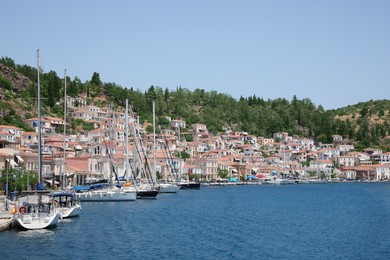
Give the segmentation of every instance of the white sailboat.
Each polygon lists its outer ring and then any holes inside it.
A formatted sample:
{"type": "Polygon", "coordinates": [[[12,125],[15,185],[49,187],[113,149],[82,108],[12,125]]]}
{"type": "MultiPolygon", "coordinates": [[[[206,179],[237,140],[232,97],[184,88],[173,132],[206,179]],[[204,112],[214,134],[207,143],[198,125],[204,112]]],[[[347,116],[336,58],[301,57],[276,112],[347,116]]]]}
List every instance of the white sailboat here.
{"type": "Polygon", "coordinates": [[[39,55],[39,48],[37,51],[37,70],[38,92],[38,175],[39,183],[36,192],[18,198],[17,204],[19,207],[17,212],[14,217],[14,225],[19,228],[28,230],[50,228],[56,226],[60,219],[60,212],[53,206],[52,199],[48,191],[45,191],[42,182],[42,155],[41,151],[42,137],[41,121],[40,88],[39,55]]]}
{"type": "Polygon", "coordinates": [[[160,180],[159,185],[160,189],[160,193],[177,193],[181,188],[181,186],[177,185],[178,180],[177,179],[178,177],[174,168],[172,165],[173,158],[168,146],[167,147],[166,140],[165,141],[164,148],[163,150],[165,153],[167,159],[166,161],[166,165],[168,169],[168,178],[164,178],[164,180],[160,180]]]}
{"type": "MultiPolygon", "coordinates": [[[[73,192],[60,191],[56,193],[52,194],[53,202],[56,207],[60,212],[62,218],[67,218],[79,216],[81,209],[81,204],[77,201],[73,192]]],[[[63,191],[66,186],[66,162],[65,164],[66,158],[66,130],[67,98],[66,86],[67,81],[66,68],[64,71],[64,84],[65,82],[64,89],[64,131],[63,158],[62,169],[60,179],[61,177],[61,183],[63,191]]]]}
{"type": "Polygon", "coordinates": [[[102,189],[90,190],[78,193],[75,194],[77,199],[83,202],[92,202],[113,201],[135,201],[136,199],[136,194],[135,190],[126,190],[118,188],[104,188],[102,189]]]}
{"type": "MultiPolygon", "coordinates": [[[[141,139],[137,134],[135,127],[133,125],[133,140],[134,170],[132,181],[134,182],[134,186],[129,186],[124,189],[135,189],[137,194],[137,199],[155,199],[159,192],[159,188],[156,184],[155,166],[153,172],[150,166],[145,152],[143,146],[141,139]],[[136,176],[137,174],[135,169],[140,169],[139,176],[136,176]],[[137,166],[137,162],[139,162],[139,167],[137,166]],[[145,164],[141,163],[143,160],[145,164]]],[[[130,180],[130,173],[132,172],[129,161],[128,140],[126,140],[126,179],[128,184],[130,180]]],[[[128,101],[126,98],[126,136],[128,136],[128,112],[129,110],[128,105],[128,101]]]]}
{"type": "MultiPolygon", "coordinates": [[[[89,189],[85,191],[80,192],[76,192],[76,198],[81,201],[90,202],[113,201],[135,201],[137,197],[136,189],[125,189],[116,187],[113,183],[113,170],[111,154],[112,145],[110,142],[110,147],[108,147],[108,153],[110,161],[110,177],[109,186],[96,189],[89,189]]],[[[109,140],[111,141],[111,127],[110,130],[110,136],[109,140]]]]}
{"type": "MultiPolygon", "coordinates": [[[[190,181],[189,178],[189,174],[186,174],[186,179],[183,179],[182,176],[182,167],[183,169],[182,162],[181,153],[179,150],[179,154],[180,162],[179,169],[180,175],[179,173],[180,178],[180,182],[178,184],[181,188],[182,189],[200,189],[200,182],[198,181],[190,181]]],[[[180,146],[181,139],[180,134],[180,125],[179,127],[179,134],[178,136],[179,148],[180,146]]]]}
{"type": "Polygon", "coordinates": [[[181,188],[181,186],[179,186],[175,183],[170,183],[166,182],[168,183],[159,183],[160,191],[160,193],[177,193],[181,188]]]}
{"type": "Polygon", "coordinates": [[[61,216],[61,218],[65,218],[76,217],[80,215],[81,207],[80,203],[76,200],[75,195],[74,193],[60,191],[62,192],[52,193],[53,203],[56,209],[60,212],[61,216]]]}

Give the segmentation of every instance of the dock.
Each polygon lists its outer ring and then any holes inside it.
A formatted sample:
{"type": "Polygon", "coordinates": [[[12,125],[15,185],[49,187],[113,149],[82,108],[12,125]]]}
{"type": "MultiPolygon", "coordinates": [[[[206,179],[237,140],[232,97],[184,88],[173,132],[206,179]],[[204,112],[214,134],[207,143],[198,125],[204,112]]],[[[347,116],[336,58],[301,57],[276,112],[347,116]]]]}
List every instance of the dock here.
{"type": "Polygon", "coordinates": [[[6,230],[7,230],[11,227],[13,218],[13,213],[12,215],[11,210],[14,206],[15,205],[9,205],[9,210],[7,211],[5,211],[5,207],[4,196],[0,196],[0,232],[6,230]]]}

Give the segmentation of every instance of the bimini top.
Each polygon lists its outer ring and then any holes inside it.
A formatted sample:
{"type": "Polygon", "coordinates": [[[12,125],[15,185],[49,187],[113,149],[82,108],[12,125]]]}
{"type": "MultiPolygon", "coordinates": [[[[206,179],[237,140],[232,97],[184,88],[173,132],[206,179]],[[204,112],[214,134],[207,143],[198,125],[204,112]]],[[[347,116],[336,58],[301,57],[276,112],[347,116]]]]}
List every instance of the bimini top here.
{"type": "Polygon", "coordinates": [[[52,197],[62,197],[60,196],[69,197],[73,197],[74,195],[74,193],[66,192],[60,192],[52,194],[52,197]]]}
{"type": "Polygon", "coordinates": [[[90,186],[73,186],[72,190],[73,189],[75,191],[85,191],[90,190],[90,186]]]}

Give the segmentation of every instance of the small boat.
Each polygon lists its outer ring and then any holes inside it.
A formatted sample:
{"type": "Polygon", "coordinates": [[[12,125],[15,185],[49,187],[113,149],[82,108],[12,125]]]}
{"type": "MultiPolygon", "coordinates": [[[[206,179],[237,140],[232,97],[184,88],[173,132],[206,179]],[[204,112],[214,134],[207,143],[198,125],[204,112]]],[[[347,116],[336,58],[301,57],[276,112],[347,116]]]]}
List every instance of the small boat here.
{"type": "Polygon", "coordinates": [[[77,201],[74,193],[66,192],[59,192],[52,194],[52,195],[54,202],[54,204],[59,211],[60,211],[61,217],[62,218],[67,218],[79,216],[81,210],[81,206],[79,202],[80,201],[77,201]]]}
{"type": "Polygon", "coordinates": [[[18,205],[22,205],[17,209],[17,211],[14,216],[14,226],[26,230],[30,230],[50,228],[55,227],[59,221],[61,216],[60,211],[55,208],[52,202],[52,196],[48,192],[44,191],[38,191],[31,195],[23,196],[18,198],[18,205]]]}

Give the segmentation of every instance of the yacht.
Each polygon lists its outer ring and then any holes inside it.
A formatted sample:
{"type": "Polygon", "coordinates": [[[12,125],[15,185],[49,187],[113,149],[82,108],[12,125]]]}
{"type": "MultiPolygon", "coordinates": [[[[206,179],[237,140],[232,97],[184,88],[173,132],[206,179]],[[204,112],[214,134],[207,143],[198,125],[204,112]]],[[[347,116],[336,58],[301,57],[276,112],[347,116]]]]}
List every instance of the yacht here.
{"type": "Polygon", "coordinates": [[[45,191],[38,191],[34,193],[29,195],[19,197],[17,204],[21,206],[17,208],[17,211],[14,217],[14,226],[21,229],[27,230],[42,229],[55,227],[59,221],[61,217],[60,211],[53,205],[52,201],[52,197],[49,192],[45,191]]]}

